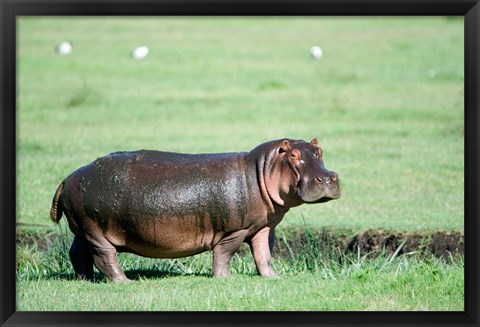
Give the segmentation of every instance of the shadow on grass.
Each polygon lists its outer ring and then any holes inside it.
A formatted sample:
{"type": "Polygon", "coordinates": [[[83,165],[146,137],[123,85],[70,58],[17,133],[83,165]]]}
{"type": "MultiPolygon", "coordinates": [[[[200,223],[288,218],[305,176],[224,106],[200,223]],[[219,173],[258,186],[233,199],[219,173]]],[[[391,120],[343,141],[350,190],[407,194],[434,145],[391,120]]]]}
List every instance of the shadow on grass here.
{"type": "Polygon", "coordinates": [[[210,277],[213,275],[209,273],[199,272],[188,273],[173,271],[169,271],[149,269],[135,269],[131,270],[125,271],[126,277],[132,280],[151,279],[160,279],[172,277],[188,276],[205,277],[210,277]]]}
{"type": "MultiPolygon", "coordinates": [[[[151,280],[185,276],[184,277],[190,276],[203,277],[212,277],[212,274],[209,273],[199,272],[186,273],[173,271],[164,270],[146,269],[134,269],[130,270],[126,270],[125,274],[130,280],[137,281],[145,279],[151,280]]],[[[53,273],[46,277],[46,279],[61,280],[77,281],[78,279],[75,273],[71,272],[72,273],[53,273]]],[[[108,281],[102,273],[96,272],[95,271],[93,280],[90,282],[97,283],[103,283],[108,281]]]]}

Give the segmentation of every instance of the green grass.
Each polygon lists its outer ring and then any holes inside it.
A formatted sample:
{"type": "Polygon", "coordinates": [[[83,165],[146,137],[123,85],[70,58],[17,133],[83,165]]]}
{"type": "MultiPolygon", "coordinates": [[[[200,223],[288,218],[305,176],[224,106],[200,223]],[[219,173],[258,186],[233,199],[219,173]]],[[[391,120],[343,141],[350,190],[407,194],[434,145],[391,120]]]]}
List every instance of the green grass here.
{"type": "Polygon", "coordinates": [[[212,259],[211,252],[187,258],[170,260],[148,259],[128,254],[119,255],[121,265],[133,283],[119,285],[107,282],[101,274],[96,273],[96,282],[76,281],[69,263],[67,251],[71,239],[63,223],[63,235],[52,243],[45,253],[39,252],[37,246],[27,246],[18,251],[17,311],[170,311],[174,310],[195,311],[230,311],[234,310],[261,311],[281,310],[286,311],[362,311],[366,310],[383,311],[462,311],[464,290],[463,258],[452,258],[449,262],[431,257],[424,260],[383,253],[371,260],[370,255],[340,254],[328,257],[322,255],[321,249],[325,244],[311,244],[299,253],[293,253],[290,259],[274,258],[272,265],[280,275],[281,279],[268,279],[260,277],[256,273],[251,255],[241,256],[235,255],[230,265],[233,276],[225,279],[212,278],[211,265],[212,259]]]}
{"type": "MultiPolygon", "coordinates": [[[[328,18],[324,17],[190,18],[55,18],[21,17],[18,22],[17,75],[17,223],[47,225],[36,229],[45,235],[57,229],[48,218],[51,200],[58,184],[71,172],[101,156],[121,150],[153,149],[192,153],[246,151],[265,141],[285,137],[309,140],[317,136],[323,149],[326,168],[339,173],[343,198],[325,204],[301,206],[290,211],[279,226],[282,230],[307,224],[310,228],[340,228],[357,232],[375,228],[406,231],[464,230],[463,20],[442,18],[328,18]],[[72,41],[75,50],[70,56],[60,57],[53,51],[55,45],[66,40],[72,41]],[[129,57],[130,50],[139,45],[150,46],[150,54],[145,60],[135,61],[129,57]],[[318,43],[325,53],[318,62],[310,58],[308,49],[318,43]]],[[[379,270],[374,262],[363,284],[351,273],[336,272],[333,278],[325,278],[321,269],[303,271],[286,263],[276,263],[285,274],[280,281],[269,281],[248,275],[252,268],[251,258],[242,264],[250,268],[231,279],[218,281],[201,276],[148,277],[130,285],[91,284],[63,279],[52,279],[54,271],[65,274],[70,269],[68,261],[45,263],[43,254],[33,249],[20,248],[21,265],[18,286],[18,307],[23,310],[76,309],[102,308],[100,293],[111,289],[119,293],[123,306],[116,307],[107,302],[109,308],[159,310],[166,308],[209,310],[278,309],[297,310],[294,303],[258,301],[253,296],[232,302],[230,290],[281,299],[289,292],[297,292],[295,299],[306,309],[331,310],[429,310],[455,310],[463,306],[463,267],[435,262],[393,261],[388,269],[379,270]],[[183,299],[213,287],[211,301],[192,308],[179,302],[183,299]],[[73,292],[99,300],[88,304],[66,299],[73,292]],[[185,293],[177,301],[167,300],[180,289],[185,293]],[[143,293],[146,300],[134,302],[129,299],[143,293]],[[411,295],[412,285],[426,291],[411,295]],[[431,269],[439,269],[439,277],[432,278],[431,269]],[[364,300],[373,293],[380,301],[364,300]],[[160,289],[166,297],[155,295],[160,289]]],[[[208,261],[208,255],[195,260],[208,261]]]]}
{"type": "Polygon", "coordinates": [[[355,311],[373,310],[378,311],[442,311],[446,310],[463,311],[463,269],[457,267],[439,268],[421,263],[411,264],[407,271],[398,273],[393,269],[379,273],[369,269],[325,280],[322,275],[307,273],[283,277],[277,280],[269,280],[258,276],[240,275],[220,280],[202,276],[170,276],[162,278],[144,279],[125,285],[104,283],[74,282],[67,280],[57,280],[29,281],[21,283],[17,294],[18,310],[53,311],[197,311],[355,311]],[[437,278],[424,278],[433,268],[442,272],[437,278]]]}

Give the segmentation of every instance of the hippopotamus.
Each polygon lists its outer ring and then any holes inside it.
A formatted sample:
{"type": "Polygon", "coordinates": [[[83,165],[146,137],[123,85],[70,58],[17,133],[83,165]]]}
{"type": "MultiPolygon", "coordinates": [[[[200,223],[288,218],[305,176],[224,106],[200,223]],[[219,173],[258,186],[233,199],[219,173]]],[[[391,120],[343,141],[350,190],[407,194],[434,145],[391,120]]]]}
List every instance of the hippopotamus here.
{"type": "Polygon", "coordinates": [[[176,258],[190,256],[209,250],[213,250],[213,276],[218,277],[229,276],[228,262],[244,242],[250,246],[258,273],[266,277],[278,277],[270,265],[275,229],[289,209],[305,203],[309,204],[326,202],[340,197],[339,179],[337,174],[326,169],[317,139],[307,142],[302,140],[280,139],[261,144],[248,152],[205,154],[186,154],[148,150],[112,153],[76,170],[61,182],[56,191],[52,203],[50,214],[53,221],[58,223],[63,213],[67,218],[69,227],[75,236],[69,254],[76,276],[85,279],[93,279],[93,264],[109,280],[116,282],[130,281],[119,265],[116,252],[127,252],[150,258],[176,258]]]}

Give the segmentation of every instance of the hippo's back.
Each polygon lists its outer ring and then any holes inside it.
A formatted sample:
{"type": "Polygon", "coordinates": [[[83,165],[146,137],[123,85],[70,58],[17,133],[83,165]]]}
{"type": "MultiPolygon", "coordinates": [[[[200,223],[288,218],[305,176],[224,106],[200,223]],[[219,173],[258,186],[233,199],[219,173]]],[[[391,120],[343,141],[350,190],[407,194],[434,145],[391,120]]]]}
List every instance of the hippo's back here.
{"type": "Polygon", "coordinates": [[[66,188],[82,197],[84,206],[88,207],[107,210],[127,212],[131,214],[157,214],[161,210],[168,211],[173,214],[176,208],[181,213],[191,210],[196,206],[218,197],[227,196],[233,191],[241,192],[245,176],[244,153],[200,154],[184,154],[146,150],[130,152],[117,152],[100,158],[76,171],[67,178],[66,188]]]}

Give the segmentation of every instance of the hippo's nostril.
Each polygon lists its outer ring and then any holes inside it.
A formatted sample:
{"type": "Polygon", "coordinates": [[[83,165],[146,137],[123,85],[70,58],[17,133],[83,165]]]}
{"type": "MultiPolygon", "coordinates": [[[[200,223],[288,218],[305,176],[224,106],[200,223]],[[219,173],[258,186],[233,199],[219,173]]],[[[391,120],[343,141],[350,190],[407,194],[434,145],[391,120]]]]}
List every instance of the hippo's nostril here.
{"type": "Polygon", "coordinates": [[[332,178],[331,178],[333,182],[336,182],[338,178],[338,175],[334,173],[332,176],[332,178]]]}
{"type": "Polygon", "coordinates": [[[323,180],[321,178],[317,177],[315,177],[315,181],[319,183],[319,184],[323,184],[323,180]]]}

